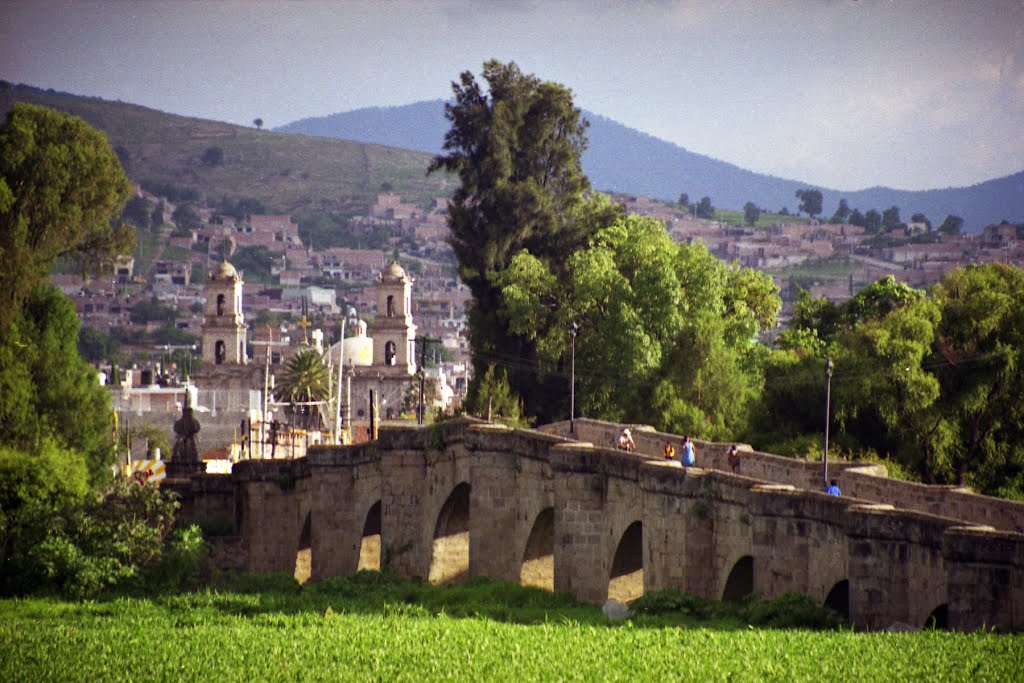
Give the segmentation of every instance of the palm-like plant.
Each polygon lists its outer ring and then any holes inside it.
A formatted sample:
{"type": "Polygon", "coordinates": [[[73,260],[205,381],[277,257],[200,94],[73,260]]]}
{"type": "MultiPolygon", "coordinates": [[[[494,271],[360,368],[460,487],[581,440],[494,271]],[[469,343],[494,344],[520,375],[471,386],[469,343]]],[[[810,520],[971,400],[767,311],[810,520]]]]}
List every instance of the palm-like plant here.
{"type": "Polygon", "coordinates": [[[322,427],[322,419],[319,406],[309,404],[318,401],[326,401],[329,397],[329,373],[321,355],[311,348],[299,351],[289,359],[285,365],[283,376],[273,392],[277,401],[290,403],[289,410],[294,424],[300,428],[315,429],[322,427]]]}

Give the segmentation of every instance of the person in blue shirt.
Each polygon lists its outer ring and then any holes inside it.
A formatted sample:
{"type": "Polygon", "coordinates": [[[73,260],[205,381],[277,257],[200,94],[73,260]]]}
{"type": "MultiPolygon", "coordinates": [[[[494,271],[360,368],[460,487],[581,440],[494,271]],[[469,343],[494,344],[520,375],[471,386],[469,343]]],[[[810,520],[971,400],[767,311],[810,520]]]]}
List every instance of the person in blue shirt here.
{"type": "Polygon", "coordinates": [[[681,462],[683,466],[694,466],[695,462],[695,448],[693,443],[689,436],[685,436],[682,444],[681,455],[681,462]]]}
{"type": "Polygon", "coordinates": [[[830,495],[839,496],[841,495],[840,489],[835,479],[832,479],[826,489],[826,493],[830,495]]]}

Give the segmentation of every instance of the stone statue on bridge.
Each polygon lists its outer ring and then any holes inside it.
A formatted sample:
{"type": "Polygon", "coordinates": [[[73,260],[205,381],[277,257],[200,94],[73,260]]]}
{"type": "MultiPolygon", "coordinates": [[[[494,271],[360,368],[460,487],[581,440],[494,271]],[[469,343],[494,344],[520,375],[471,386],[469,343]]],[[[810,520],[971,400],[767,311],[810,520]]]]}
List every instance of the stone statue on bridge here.
{"type": "Polygon", "coordinates": [[[183,408],[181,417],[174,423],[175,441],[172,452],[172,460],[179,463],[196,463],[200,461],[197,443],[196,435],[200,430],[200,425],[198,421],[193,415],[191,404],[190,392],[186,389],[183,408]]]}

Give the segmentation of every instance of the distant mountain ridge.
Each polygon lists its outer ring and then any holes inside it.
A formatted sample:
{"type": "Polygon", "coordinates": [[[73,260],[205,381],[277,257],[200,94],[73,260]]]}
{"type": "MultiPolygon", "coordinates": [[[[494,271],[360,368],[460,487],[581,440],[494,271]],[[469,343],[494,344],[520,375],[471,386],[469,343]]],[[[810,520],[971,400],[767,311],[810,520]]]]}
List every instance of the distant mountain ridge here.
{"type": "MultiPolygon", "coordinates": [[[[745,170],[735,165],[695,153],[590,112],[583,112],[590,125],[588,132],[589,146],[583,157],[584,169],[596,189],[636,194],[672,201],[685,191],[693,202],[707,195],[715,207],[740,209],[748,200],[774,212],[784,206],[794,212],[799,203],[794,194],[798,189],[815,188],[822,192],[825,218],[833,213],[841,197],[846,199],[851,208],[883,210],[896,205],[904,222],[914,213],[924,213],[936,227],[949,214],[959,215],[965,220],[965,230],[977,232],[986,225],[1004,220],[1024,223],[1024,171],[967,187],[911,191],[880,187],[847,192],[745,170]]],[[[374,107],[296,121],[274,129],[280,132],[349,139],[438,154],[449,126],[443,115],[443,99],[392,107],[374,107]]]]}

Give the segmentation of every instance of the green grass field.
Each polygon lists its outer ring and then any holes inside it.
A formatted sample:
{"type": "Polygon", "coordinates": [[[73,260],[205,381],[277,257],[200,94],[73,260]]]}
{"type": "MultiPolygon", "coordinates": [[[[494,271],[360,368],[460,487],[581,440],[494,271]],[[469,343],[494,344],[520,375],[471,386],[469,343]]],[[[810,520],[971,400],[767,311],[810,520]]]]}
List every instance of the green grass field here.
{"type": "Polygon", "coordinates": [[[207,592],[185,595],[73,603],[47,599],[0,600],[0,681],[208,680],[215,681],[326,680],[561,680],[912,681],[1013,681],[1024,676],[1024,636],[926,631],[908,634],[860,633],[847,629],[820,631],[753,628],[732,617],[705,622],[681,617],[643,616],[615,624],[608,622],[597,607],[577,605],[566,597],[490,582],[440,589],[407,582],[390,583],[366,577],[336,580],[301,590],[272,588],[258,592],[207,592]]]}

